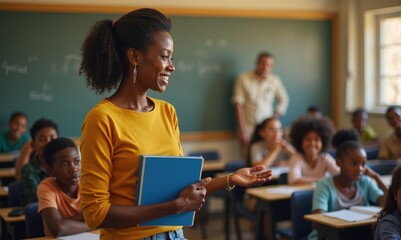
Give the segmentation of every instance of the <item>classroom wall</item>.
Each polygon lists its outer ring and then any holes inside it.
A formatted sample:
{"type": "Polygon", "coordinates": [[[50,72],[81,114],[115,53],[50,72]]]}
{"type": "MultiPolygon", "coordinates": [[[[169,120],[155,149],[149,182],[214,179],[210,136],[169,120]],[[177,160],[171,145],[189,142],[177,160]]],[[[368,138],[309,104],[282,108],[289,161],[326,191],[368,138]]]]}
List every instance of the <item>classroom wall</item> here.
{"type": "MultiPolygon", "coordinates": [[[[364,68],[364,56],[365,43],[364,36],[365,12],[370,10],[401,6],[401,0],[339,0],[340,32],[340,49],[341,53],[340,62],[340,111],[340,127],[351,127],[351,114],[352,110],[365,104],[365,99],[369,96],[365,96],[363,91],[365,66],[364,68]],[[346,88],[351,88],[352,95],[346,96],[346,88]]],[[[371,124],[382,138],[388,134],[391,129],[384,118],[383,112],[377,112],[369,114],[369,124],[371,124]]]]}
{"type": "MultiPolygon", "coordinates": [[[[363,21],[364,12],[371,9],[397,6],[401,5],[401,0],[288,0],[250,0],[246,1],[238,0],[218,0],[190,1],[172,0],[168,1],[160,0],[149,1],[145,0],[139,0],[135,1],[127,0],[49,0],[13,0],[13,3],[46,4],[74,4],[95,5],[99,4],[103,5],[124,6],[145,6],[162,8],[205,9],[244,9],[248,10],[257,9],[265,9],[271,11],[293,10],[331,12],[338,13],[339,17],[338,25],[339,37],[339,53],[338,60],[340,64],[338,69],[339,79],[339,89],[337,90],[339,95],[338,106],[336,110],[339,117],[339,127],[346,127],[350,126],[350,109],[363,104],[363,95],[362,88],[355,89],[355,93],[352,99],[346,99],[345,89],[347,80],[353,79],[362,85],[364,68],[363,65],[363,21]],[[351,102],[347,109],[346,102],[351,102]]],[[[233,135],[223,137],[214,141],[192,140],[183,142],[184,151],[200,148],[201,149],[213,147],[217,147],[222,150],[222,155],[224,159],[229,161],[240,158],[238,151],[238,144],[233,135]]],[[[389,129],[384,119],[382,114],[372,114],[370,117],[370,124],[378,130],[380,136],[383,136],[389,129]]],[[[0,0],[0,4],[10,2],[6,0],[0,0]]]]}

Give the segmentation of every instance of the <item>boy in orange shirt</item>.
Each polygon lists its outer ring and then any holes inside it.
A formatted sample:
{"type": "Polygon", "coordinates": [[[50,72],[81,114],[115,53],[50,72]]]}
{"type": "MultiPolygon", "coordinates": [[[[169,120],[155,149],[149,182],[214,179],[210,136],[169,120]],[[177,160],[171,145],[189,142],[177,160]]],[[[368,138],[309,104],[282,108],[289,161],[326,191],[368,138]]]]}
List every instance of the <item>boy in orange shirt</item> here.
{"type": "Polygon", "coordinates": [[[37,192],[39,203],[39,207],[38,211],[42,216],[44,223],[46,236],[55,237],[74,234],[90,230],[86,223],[84,222],[80,205],[81,199],[79,193],[80,186],[79,182],[80,178],[81,161],[79,153],[75,144],[71,139],[65,138],[57,138],[48,143],[44,150],[44,157],[47,165],[47,169],[50,177],[43,180],[38,187],[37,192]]]}

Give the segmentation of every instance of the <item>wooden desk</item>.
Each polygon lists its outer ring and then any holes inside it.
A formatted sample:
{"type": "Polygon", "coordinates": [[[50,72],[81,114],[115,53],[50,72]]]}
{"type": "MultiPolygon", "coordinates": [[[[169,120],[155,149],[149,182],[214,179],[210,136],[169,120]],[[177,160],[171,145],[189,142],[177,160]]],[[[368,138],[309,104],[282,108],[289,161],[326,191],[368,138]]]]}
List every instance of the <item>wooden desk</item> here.
{"type": "Polygon", "coordinates": [[[5,163],[12,162],[17,158],[19,153],[8,153],[6,154],[0,154],[0,163],[5,163]]]}
{"type": "Polygon", "coordinates": [[[15,168],[0,168],[0,178],[6,178],[15,177],[15,168]]]}
{"type": "Polygon", "coordinates": [[[220,160],[205,160],[203,164],[203,169],[202,171],[206,172],[214,171],[212,172],[219,171],[223,171],[225,169],[226,163],[224,161],[220,160]]]}
{"type": "Polygon", "coordinates": [[[9,217],[8,214],[12,209],[13,208],[0,208],[1,227],[1,231],[2,239],[5,240],[10,239],[12,240],[25,238],[26,234],[25,225],[25,215],[20,216],[16,217],[9,217]]]}
{"type": "Polygon", "coordinates": [[[296,191],[308,190],[316,188],[314,184],[308,184],[304,185],[276,185],[264,187],[260,187],[250,188],[246,190],[246,193],[253,197],[257,198],[257,222],[256,239],[263,239],[264,219],[265,213],[269,220],[269,224],[268,239],[272,240],[275,239],[276,228],[276,224],[278,221],[289,220],[291,215],[290,202],[291,194],[296,191]]]}
{"type": "Polygon", "coordinates": [[[1,185],[5,186],[12,181],[15,180],[15,168],[0,168],[0,181],[1,185]]]}
{"type": "MultiPolygon", "coordinates": [[[[74,234],[76,235],[76,239],[82,239],[82,235],[85,235],[89,237],[92,237],[89,233],[95,234],[96,235],[94,239],[99,239],[100,231],[101,230],[93,230],[95,231],[86,232],[88,233],[74,234]]],[[[60,238],[44,237],[39,237],[37,238],[28,238],[31,240],[53,240],[58,239],[60,238]]],[[[72,237],[75,235],[70,235],[67,237],[72,237]]]]}
{"type": "Polygon", "coordinates": [[[376,222],[377,218],[372,218],[367,220],[355,222],[349,222],[345,221],[335,218],[325,216],[322,212],[318,214],[311,214],[305,215],[305,219],[310,221],[316,223],[316,229],[318,232],[318,239],[339,239],[373,239],[372,229],[372,225],[376,222]]]}

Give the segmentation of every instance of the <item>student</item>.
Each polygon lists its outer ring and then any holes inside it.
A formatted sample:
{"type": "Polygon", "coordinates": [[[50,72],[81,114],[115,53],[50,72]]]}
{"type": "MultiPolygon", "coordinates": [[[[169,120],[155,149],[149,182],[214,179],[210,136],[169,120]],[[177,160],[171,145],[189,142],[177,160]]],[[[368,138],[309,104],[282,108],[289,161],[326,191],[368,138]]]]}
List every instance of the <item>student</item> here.
{"type": "Polygon", "coordinates": [[[385,115],[388,122],[393,129],[393,131],[390,136],[386,138],[381,142],[379,154],[378,154],[380,159],[396,159],[401,158],[401,108],[397,106],[392,106],[387,109],[386,114],[387,115],[385,115]]]}
{"type": "Polygon", "coordinates": [[[335,174],[339,173],[339,168],[336,166],[334,158],[326,152],[330,144],[331,137],[334,131],[334,128],[331,121],[326,118],[313,118],[303,117],[293,123],[290,132],[290,136],[291,142],[297,151],[298,153],[291,157],[288,178],[289,184],[308,183],[313,183],[317,181],[328,173],[335,174]]]}
{"type": "Polygon", "coordinates": [[[84,222],[80,206],[81,198],[79,194],[79,186],[81,162],[78,150],[74,142],[67,138],[57,138],[49,142],[44,149],[44,158],[47,166],[47,170],[50,176],[42,181],[37,188],[37,193],[39,205],[38,211],[42,216],[45,227],[45,235],[49,237],[56,237],[84,232],[90,230],[86,223],[84,222]]]}
{"type": "Polygon", "coordinates": [[[233,90],[232,103],[234,104],[239,135],[239,140],[243,147],[247,148],[250,141],[251,135],[257,124],[267,118],[275,117],[278,118],[286,113],[289,102],[289,98],[286,90],[279,76],[272,73],[272,71],[274,64],[274,56],[268,52],[260,52],[257,58],[255,70],[239,74],[233,90]]]}
{"type": "Polygon", "coordinates": [[[24,206],[29,203],[38,201],[36,192],[38,184],[45,178],[49,176],[46,170],[46,165],[43,154],[43,150],[47,143],[56,138],[57,138],[59,133],[57,124],[51,120],[42,118],[35,122],[32,126],[30,130],[32,141],[32,146],[34,150],[34,153],[27,164],[22,168],[21,173],[21,201],[24,206]]]}
{"type": "Polygon", "coordinates": [[[320,107],[316,105],[310,105],[307,110],[306,116],[312,118],[321,118],[323,115],[322,111],[320,107]]]}
{"type": "Polygon", "coordinates": [[[358,108],[353,112],[352,117],[352,124],[354,129],[356,129],[359,135],[360,142],[362,145],[366,145],[377,144],[378,141],[377,134],[373,128],[369,125],[367,124],[368,120],[368,114],[366,110],[362,108],[358,108]]]}
{"type": "MultiPolygon", "coordinates": [[[[206,178],[185,188],[175,200],[147,206],[135,206],[139,162],[140,154],[183,156],[177,116],[174,107],[167,102],[147,96],[148,90],[164,93],[169,83],[170,76],[175,69],[172,62],[173,48],[173,40],[169,33],[170,27],[170,20],[157,10],[145,8],[136,10],[126,14],[116,21],[106,20],[99,21],[94,25],[83,43],[82,50],[83,57],[80,72],[85,74],[88,86],[100,93],[117,87],[114,94],[100,101],[87,115],[83,124],[81,147],[82,161],[81,194],[83,215],[89,227],[101,229],[102,239],[184,239],[182,226],[166,226],[144,227],[136,226],[140,223],[171,214],[175,214],[184,211],[198,211],[204,203],[206,194],[211,194],[215,191],[226,188],[230,190],[236,185],[245,187],[263,184],[271,178],[271,171],[260,172],[265,166],[241,169],[228,176],[214,179],[206,178]]],[[[181,173],[171,172],[171,177],[181,173]]]]}
{"type": "Polygon", "coordinates": [[[273,118],[268,118],[263,121],[257,125],[252,136],[250,144],[249,153],[248,160],[249,158],[249,166],[263,165],[267,168],[271,167],[284,166],[288,166],[289,160],[293,154],[296,154],[296,150],[283,138],[283,128],[281,123],[279,119],[273,118]]]}
{"type": "Polygon", "coordinates": [[[0,135],[0,153],[8,153],[12,152],[19,151],[25,143],[29,140],[29,136],[26,133],[28,122],[28,118],[26,114],[22,112],[14,112],[10,117],[8,125],[9,129],[0,135]]]}
{"type": "Polygon", "coordinates": [[[392,175],[392,179],[391,184],[387,192],[383,208],[379,215],[377,223],[375,234],[375,240],[401,240],[401,167],[397,167],[394,171],[392,175]]]}
{"type": "MultiPolygon", "coordinates": [[[[317,184],[313,194],[312,213],[329,212],[342,209],[346,209],[356,205],[366,206],[372,203],[379,205],[383,203],[384,199],[384,193],[387,192],[387,187],[380,178],[378,174],[366,166],[366,152],[355,138],[358,138],[357,133],[348,129],[337,131],[333,139],[332,144],[336,149],[336,162],[340,169],[340,174],[333,176],[329,176],[321,179],[317,184]]],[[[318,232],[314,231],[309,235],[309,239],[316,239],[317,233],[318,232]]]]}

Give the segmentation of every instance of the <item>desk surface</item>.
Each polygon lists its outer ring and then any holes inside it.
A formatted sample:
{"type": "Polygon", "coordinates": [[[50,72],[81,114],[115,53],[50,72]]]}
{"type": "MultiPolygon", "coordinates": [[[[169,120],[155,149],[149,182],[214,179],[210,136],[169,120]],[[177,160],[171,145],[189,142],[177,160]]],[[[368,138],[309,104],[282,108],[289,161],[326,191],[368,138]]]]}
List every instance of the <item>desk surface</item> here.
{"type": "Polygon", "coordinates": [[[371,218],[366,220],[354,222],[350,222],[335,218],[326,216],[322,213],[318,213],[316,214],[308,214],[304,216],[305,219],[310,221],[332,227],[337,229],[341,229],[354,227],[370,225],[376,222],[378,218],[371,218]]]}
{"type": "Polygon", "coordinates": [[[203,170],[201,171],[223,171],[225,168],[226,164],[227,163],[221,160],[205,160],[203,164],[203,170]]]}
{"type": "Polygon", "coordinates": [[[16,157],[17,157],[19,153],[8,153],[6,154],[0,154],[0,162],[13,162],[16,157]]]}
{"type": "MultiPolygon", "coordinates": [[[[39,237],[37,238],[28,238],[31,240],[47,240],[60,239],[60,238],[44,237],[39,237]]],[[[100,235],[100,230],[93,230],[95,231],[91,231],[88,233],[94,233],[92,234],[100,235]]],[[[77,234],[77,238],[75,239],[82,239],[79,236],[79,234],[77,234]]],[[[69,235],[70,238],[73,235],[69,235]]],[[[83,234],[85,234],[84,232],[83,234]]]]}
{"type": "Polygon", "coordinates": [[[3,220],[4,218],[4,221],[10,223],[17,222],[21,222],[25,221],[25,215],[14,217],[9,217],[8,214],[12,209],[12,207],[8,207],[10,208],[0,208],[0,215],[3,220]]]}
{"type": "Polygon", "coordinates": [[[15,176],[15,168],[0,168],[0,178],[4,178],[13,177],[15,176]]]}
{"type": "Polygon", "coordinates": [[[315,184],[305,184],[301,185],[277,185],[262,187],[256,187],[247,189],[245,192],[251,196],[267,201],[272,201],[290,199],[292,193],[296,191],[309,190],[313,189],[315,188],[315,184]]]}

